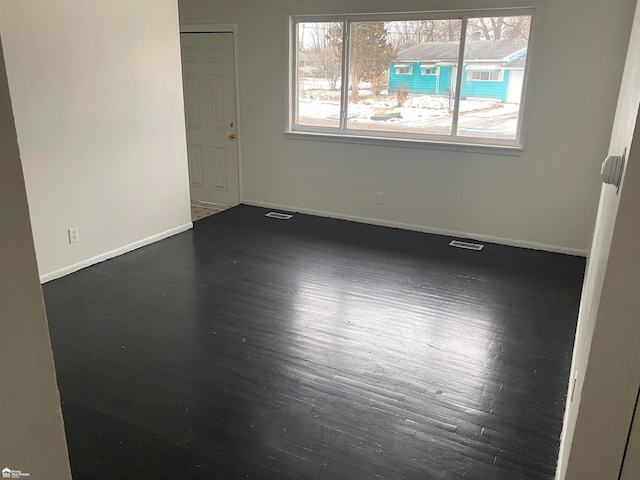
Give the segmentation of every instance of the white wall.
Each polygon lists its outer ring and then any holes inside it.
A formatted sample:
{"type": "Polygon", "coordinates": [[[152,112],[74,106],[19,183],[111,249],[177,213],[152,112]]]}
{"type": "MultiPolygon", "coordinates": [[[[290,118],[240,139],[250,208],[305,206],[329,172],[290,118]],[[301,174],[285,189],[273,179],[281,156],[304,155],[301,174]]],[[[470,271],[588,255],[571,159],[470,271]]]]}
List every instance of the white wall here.
{"type": "Polygon", "coordinates": [[[64,430],[42,295],[39,282],[25,190],[5,71],[2,47],[0,43],[0,300],[0,469],[8,468],[28,473],[35,479],[70,480],[71,476],[64,434],[64,430]]]}
{"type": "MultiPolygon", "coordinates": [[[[624,457],[624,467],[620,480],[635,480],[640,478],[640,418],[636,415],[633,420],[633,424],[629,438],[627,452],[624,457]]],[[[636,411],[640,411],[640,401],[636,405],[636,411]]]]}
{"type": "Polygon", "coordinates": [[[638,320],[640,301],[638,294],[638,272],[640,268],[640,210],[640,126],[637,122],[640,103],[640,7],[636,12],[620,93],[609,152],[613,155],[619,155],[630,146],[628,164],[620,195],[613,186],[603,186],[592,248],[585,279],[572,367],[572,378],[577,377],[575,395],[566,412],[558,474],[558,478],[576,480],[617,478],[640,382],[640,324],[638,320]]]}
{"type": "Polygon", "coordinates": [[[42,278],[48,279],[162,236],[190,228],[188,180],[182,96],[177,4],[175,0],[21,0],[0,0],[0,30],[3,35],[8,76],[32,219],[39,268],[42,278]],[[69,245],[67,235],[68,227],[79,227],[80,243],[69,245]]]}
{"type": "Polygon", "coordinates": [[[373,223],[402,224],[431,231],[466,232],[477,238],[488,237],[510,243],[543,246],[555,250],[585,253],[590,245],[598,200],[600,163],[607,151],[635,0],[547,0],[534,53],[535,71],[530,83],[531,90],[524,153],[516,157],[445,151],[422,148],[386,147],[292,139],[285,136],[287,59],[287,12],[299,14],[444,9],[510,4],[502,0],[369,0],[237,0],[231,1],[179,0],[181,24],[208,23],[239,24],[240,138],[242,149],[243,202],[267,205],[279,205],[302,211],[315,211],[337,217],[367,219],[373,223]],[[375,205],[375,192],[384,192],[385,205],[375,205]],[[247,106],[247,95],[253,95],[254,106],[247,106]]]}

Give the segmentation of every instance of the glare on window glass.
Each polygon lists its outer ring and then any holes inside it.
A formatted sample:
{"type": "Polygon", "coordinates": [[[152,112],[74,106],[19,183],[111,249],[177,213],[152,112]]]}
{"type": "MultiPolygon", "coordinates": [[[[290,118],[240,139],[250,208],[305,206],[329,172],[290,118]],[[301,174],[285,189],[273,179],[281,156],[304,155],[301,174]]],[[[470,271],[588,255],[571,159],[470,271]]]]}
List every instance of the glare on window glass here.
{"type": "Polygon", "coordinates": [[[342,56],[343,24],[338,22],[301,22],[297,25],[296,60],[297,75],[296,90],[296,124],[323,127],[339,127],[340,119],[342,56]]]}
{"type": "Polygon", "coordinates": [[[506,17],[484,17],[468,19],[464,56],[457,135],[462,136],[501,139],[516,139],[517,134],[526,64],[527,49],[532,17],[525,15],[506,17]]]}

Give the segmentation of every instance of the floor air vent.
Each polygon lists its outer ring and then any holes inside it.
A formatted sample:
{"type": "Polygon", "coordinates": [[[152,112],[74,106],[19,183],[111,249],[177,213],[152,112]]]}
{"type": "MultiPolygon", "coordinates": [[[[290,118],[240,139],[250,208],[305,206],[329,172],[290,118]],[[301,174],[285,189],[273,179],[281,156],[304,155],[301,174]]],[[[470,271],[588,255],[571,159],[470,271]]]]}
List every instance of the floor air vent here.
{"type": "Polygon", "coordinates": [[[276,212],[270,212],[264,215],[267,217],[283,220],[287,220],[293,217],[293,215],[276,212]]]}
{"type": "Polygon", "coordinates": [[[473,243],[454,240],[455,241],[451,241],[449,245],[452,246],[460,248],[479,251],[483,249],[485,245],[473,243]]]}

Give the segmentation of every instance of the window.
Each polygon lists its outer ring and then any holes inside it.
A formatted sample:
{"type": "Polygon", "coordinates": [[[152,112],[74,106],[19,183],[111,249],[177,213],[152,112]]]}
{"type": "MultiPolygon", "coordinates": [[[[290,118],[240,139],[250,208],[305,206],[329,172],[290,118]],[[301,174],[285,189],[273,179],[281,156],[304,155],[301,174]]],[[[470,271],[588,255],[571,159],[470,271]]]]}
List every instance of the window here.
{"type": "Polygon", "coordinates": [[[425,65],[421,65],[421,75],[437,75],[437,67],[435,66],[425,65]]]}
{"type": "Polygon", "coordinates": [[[481,71],[472,71],[467,73],[467,77],[468,81],[503,81],[503,72],[499,72],[491,71],[493,72],[481,71]]]}
{"type": "Polygon", "coordinates": [[[345,136],[519,147],[524,104],[524,90],[528,73],[529,43],[535,8],[509,10],[370,15],[308,16],[291,17],[291,73],[289,131],[345,136]],[[413,76],[414,65],[420,68],[420,76],[413,76]]]}
{"type": "Polygon", "coordinates": [[[397,75],[412,75],[413,73],[413,65],[411,64],[396,64],[395,67],[395,71],[397,75]]]}

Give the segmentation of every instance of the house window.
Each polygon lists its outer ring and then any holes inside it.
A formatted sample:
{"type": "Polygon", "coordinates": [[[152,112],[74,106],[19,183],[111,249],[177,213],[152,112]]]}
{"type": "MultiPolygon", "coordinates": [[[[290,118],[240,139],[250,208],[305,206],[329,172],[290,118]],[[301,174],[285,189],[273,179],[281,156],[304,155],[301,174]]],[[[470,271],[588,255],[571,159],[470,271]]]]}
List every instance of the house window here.
{"type": "Polygon", "coordinates": [[[395,71],[397,75],[412,75],[413,73],[413,65],[411,64],[396,64],[395,67],[395,71]]]}
{"type": "Polygon", "coordinates": [[[467,81],[503,81],[504,75],[503,77],[503,72],[493,71],[490,72],[486,71],[472,71],[467,73],[467,81]]]}
{"type": "Polygon", "coordinates": [[[519,8],[510,10],[367,15],[291,16],[291,86],[288,131],[354,137],[362,139],[374,138],[520,147],[521,122],[523,115],[530,37],[535,8],[519,8]],[[313,75],[301,63],[310,59],[321,75],[313,75]],[[420,76],[413,77],[413,64],[419,65],[420,76]]]}

